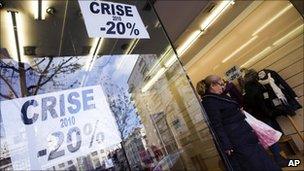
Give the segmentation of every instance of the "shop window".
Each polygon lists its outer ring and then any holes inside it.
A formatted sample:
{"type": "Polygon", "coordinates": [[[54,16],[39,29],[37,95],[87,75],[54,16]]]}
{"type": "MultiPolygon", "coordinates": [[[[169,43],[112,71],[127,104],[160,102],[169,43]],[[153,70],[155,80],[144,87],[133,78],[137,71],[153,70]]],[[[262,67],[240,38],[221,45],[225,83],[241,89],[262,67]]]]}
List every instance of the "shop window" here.
{"type": "MultiPolygon", "coordinates": [[[[68,166],[68,170],[109,170],[113,169],[124,170],[135,167],[153,170],[155,166],[165,164],[160,170],[168,166],[170,170],[191,170],[191,159],[194,155],[191,149],[195,149],[196,153],[208,156],[219,156],[215,143],[208,144],[202,139],[198,138],[200,129],[210,130],[191,119],[194,114],[204,116],[203,111],[183,68],[180,64],[176,55],[149,1],[66,1],[42,1],[7,1],[1,9],[1,26],[0,69],[0,106],[1,146],[0,169],[29,170],[44,170],[55,167],[62,171],[67,165],[61,161],[67,161],[68,166]],[[185,118],[185,128],[183,134],[176,134],[175,129],[179,126],[179,122],[174,122],[176,126],[172,125],[171,119],[176,115],[180,118],[185,118]],[[139,155],[141,151],[151,151],[151,164],[145,164],[139,155]],[[89,11],[95,13],[91,17],[101,16],[98,20],[91,21],[86,16],[89,11]],[[121,14],[138,16],[129,21],[122,17],[121,14]],[[166,158],[173,157],[178,158],[175,163],[168,164],[166,158]],[[205,154],[204,146],[214,150],[212,154],[205,154]],[[186,144],[182,144],[182,139],[187,139],[192,137],[196,138],[186,144]],[[101,24],[108,17],[103,17],[103,12],[110,13],[107,23],[101,24]],[[91,3],[91,7],[87,11],[82,9],[86,3],[91,3]],[[99,31],[97,36],[89,30],[93,27],[99,31]],[[101,36],[101,32],[113,33],[101,36]],[[115,9],[114,3],[121,3],[115,9]],[[101,160],[99,164],[97,158],[99,154],[101,160]],[[112,10],[101,9],[107,7],[112,10]],[[2,145],[7,143],[7,148],[2,145]],[[131,162],[131,166],[126,165],[131,162]]],[[[213,134],[209,134],[205,137],[217,141],[213,134]]],[[[218,170],[218,162],[212,167],[218,170]]],[[[201,124],[208,124],[202,119],[201,124]]]]}
{"type": "Polygon", "coordinates": [[[92,156],[96,156],[98,154],[96,150],[95,152],[92,153],[92,156]]]}
{"type": "Polygon", "coordinates": [[[61,168],[65,167],[65,165],[66,164],[62,163],[58,165],[60,169],[61,168]]]}
{"type": "Polygon", "coordinates": [[[74,163],[72,162],[74,161],[70,160],[68,161],[68,165],[70,165],[74,163]]]}

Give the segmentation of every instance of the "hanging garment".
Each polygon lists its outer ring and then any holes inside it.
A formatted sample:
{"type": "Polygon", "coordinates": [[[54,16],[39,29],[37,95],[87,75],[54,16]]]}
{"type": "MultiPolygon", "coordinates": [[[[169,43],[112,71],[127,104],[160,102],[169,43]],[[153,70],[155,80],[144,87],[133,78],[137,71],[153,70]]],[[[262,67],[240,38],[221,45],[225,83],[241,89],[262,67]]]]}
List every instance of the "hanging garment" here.
{"type": "Polygon", "coordinates": [[[271,101],[264,98],[263,93],[266,91],[264,87],[258,82],[257,78],[255,78],[251,80],[246,82],[244,86],[245,93],[244,98],[244,106],[245,110],[252,114],[254,117],[265,122],[266,121],[271,120],[275,120],[276,115],[277,116],[274,112],[275,112],[274,108],[272,106],[271,101]]]}
{"type": "MultiPolygon", "coordinates": [[[[263,84],[261,85],[265,85],[269,84],[277,97],[285,104],[288,104],[287,100],[285,96],[279,87],[275,84],[274,80],[271,76],[271,73],[268,73],[267,75],[268,77],[264,80],[259,80],[259,83],[263,84]]],[[[264,72],[263,70],[262,72],[264,72]]]]}
{"type": "Polygon", "coordinates": [[[263,70],[262,70],[258,73],[259,77],[259,81],[263,86],[265,90],[263,93],[264,98],[266,101],[270,101],[270,106],[276,114],[274,115],[290,115],[292,116],[296,114],[295,111],[301,108],[303,108],[302,107],[296,99],[297,95],[295,93],[291,88],[279,75],[279,74],[274,71],[266,69],[265,69],[263,70]]]}

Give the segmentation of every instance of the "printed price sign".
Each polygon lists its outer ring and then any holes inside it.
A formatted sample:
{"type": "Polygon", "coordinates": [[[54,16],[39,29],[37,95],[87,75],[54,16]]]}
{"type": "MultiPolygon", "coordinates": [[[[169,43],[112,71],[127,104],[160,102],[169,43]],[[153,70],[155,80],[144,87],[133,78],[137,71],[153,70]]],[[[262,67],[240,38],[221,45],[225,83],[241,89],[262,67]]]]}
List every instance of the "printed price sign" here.
{"type": "Polygon", "coordinates": [[[44,170],[63,162],[84,155],[86,155],[94,151],[106,148],[119,143],[121,141],[115,120],[106,100],[105,96],[100,86],[91,86],[82,88],[74,89],[28,97],[5,101],[1,101],[1,112],[14,170],[44,170]]]}
{"type": "Polygon", "coordinates": [[[231,81],[241,76],[241,74],[240,69],[236,66],[234,66],[231,68],[227,71],[226,71],[225,75],[226,75],[229,81],[231,81]]]}
{"type": "Polygon", "coordinates": [[[93,38],[94,37],[117,38],[137,38],[150,39],[149,35],[145,27],[137,10],[136,6],[118,3],[114,3],[105,1],[85,0],[78,0],[83,15],[86,27],[89,37],[93,38]]]}

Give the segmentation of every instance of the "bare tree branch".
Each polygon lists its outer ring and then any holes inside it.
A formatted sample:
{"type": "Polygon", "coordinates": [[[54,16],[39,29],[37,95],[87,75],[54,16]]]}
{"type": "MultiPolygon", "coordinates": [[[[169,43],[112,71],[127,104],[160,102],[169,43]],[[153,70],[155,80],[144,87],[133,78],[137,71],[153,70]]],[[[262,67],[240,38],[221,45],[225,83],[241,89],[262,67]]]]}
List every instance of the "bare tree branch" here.
{"type": "Polygon", "coordinates": [[[12,73],[11,78],[13,78],[15,71],[13,69],[12,73]]]}
{"type": "Polygon", "coordinates": [[[26,71],[30,70],[39,65],[43,62],[44,62],[46,58],[43,58],[43,59],[39,61],[39,62],[32,66],[27,69],[26,71]]]}
{"type": "MultiPolygon", "coordinates": [[[[45,74],[49,68],[53,60],[53,58],[50,58],[48,64],[47,65],[40,76],[38,81],[37,84],[37,85],[41,84],[41,82],[43,78],[45,75],[45,74]]],[[[37,88],[35,90],[34,95],[36,95],[39,89],[38,85],[37,88]]]]}
{"type": "MultiPolygon", "coordinates": [[[[32,95],[36,95],[41,87],[50,81],[52,81],[54,77],[55,76],[59,74],[66,73],[72,73],[76,71],[81,65],[77,63],[70,63],[72,59],[76,59],[77,62],[80,59],[76,57],[71,57],[66,60],[63,60],[59,65],[55,66],[54,66],[53,62],[54,62],[53,58],[50,58],[47,64],[43,69],[39,66],[48,59],[44,58],[35,63],[34,65],[26,69],[25,72],[37,72],[38,80],[35,84],[27,87],[28,93],[29,91],[32,95]]],[[[12,73],[9,72],[10,76],[12,80],[11,81],[13,81],[15,76],[19,75],[15,73],[20,73],[20,70],[12,65],[6,63],[2,61],[0,61],[0,66],[1,70],[3,69],[7,69],[11,70],[12,73]]],[[[5,77],[1,75],[1,77],[8,86],[14,96],[18,97],[17,93],[16,93],[13,88],[11,83],[10,85],[10,79],[6,78],[5,77]]],[[[10,96],[5,95],[1,96],[5,98],[9,97],[10,96]]],[[[53,81],[54,84],[57,81],[53,81]]]]}
{"type": "MultiPolygon", "coordinates": [[[[52,75],[43,82],[35,85],[29,86],[28,89],[37,88],[36,90],[38,89],[48,82],[57,74],[58,74],[58,73],[64,65],[68,63],[72,58],[73,60],[73,57],[70,57],[69,59],[61,63],[57,68],[52,75]]],[[[36,95],[37,91],[36,92],[32,95],[36,95]]]]}
{"type": "Polygon", "coordinates": [[[0,68],[1,68],[5,69],[4,68],[8,69],[12,69],[14,71],[19,73],[19,71],[16,67],[12,66],[9,65],[2,61],[0,61],[0,68]]]}
{"type": "Polygon", "coordinates": [[[0,92],[0,96],[6,99],[13,99],[13,98],[7,95],[5,95],[1,93],[0,92]]]}
{"type": "Polygon", "coordinates": [[[4,79],[4,81],[8,86],[15,96],[17,99],[18,97],[18,96],[9,82],[1,75],[0,76],[0,77],[3,81],[4,79]]]}

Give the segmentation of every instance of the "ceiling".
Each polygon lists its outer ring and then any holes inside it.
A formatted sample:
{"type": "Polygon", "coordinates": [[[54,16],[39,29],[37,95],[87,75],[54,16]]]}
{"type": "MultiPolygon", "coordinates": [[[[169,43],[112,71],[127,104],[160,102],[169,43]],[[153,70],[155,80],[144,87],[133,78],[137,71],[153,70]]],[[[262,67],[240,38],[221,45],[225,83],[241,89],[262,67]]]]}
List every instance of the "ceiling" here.
{"type": "Polygon", "coordinates": [[[194,0],[188,1],[180,1],[173,0],[169,1],[157,0],[154,4],[155,9],[157,12],[163,24],[163,25],[167,32],[169,37],[172,42],[176,42],[179,37],[189,26],[195,19],[205,8],[209,6],[211,1],[197,1],[199,0],[193,1],[194,0]]]}
{"type": "MultiPolygon", "coordinates": [[[[20,18],[18,29],[20,36],[21,47],[35,47],[34,54],[26,55],[24,57],[32,58],[49,56],[47,57],[70,56],[87,56],[93,44],[94,39],[88,37],[78,3],[77,1],[43,1],[48,7],[52,7],[56,10],[54,14],[46,14],[45,20],[35,20],[34,18],[35,6],[38,1],[12,1],[6,0],[2,2],[1,15],[0,27],[1,31],[1,58],[14,57],[16,53],[12,28],[9,28],[8,22],[11,22],[10,14],[5,11],[10,10],[18,11],[20,18]]],[[[160,55],[169,44],[168,40],[164,35],[163,31],[160,26],[157,18],[154,14],[151,8],[147,5],[146,1],[132,1],[128,4],[136,5],[142,19],[150,35],[151,39],[147,40],[139,40],[135,48],[132,52],[134,54],[155,54],[160,55]]],[[[129,39],[109,39],[104,40],[102,47],[98,53],[98,55],[125,54],[128,48],[133,41],[129,39]]]]}
{"type": "MultiPolygon", "coordinates": [[[[88,54],[94,43],[94,39],[88,38],[82,16],[77,1],[44,1],[48,7],[53,7],[55,11],[54,15],[46,14],[46,19],[40,21],[34,19],[35,7],[37,1],[17,1],[2,0],[1,17],[1,51],[2,57],[17,56],[13,53],[15,46],[12,42],[7,40],[13,40],[12,34],[7,34],[8,27],[6,10],[18,10],[21,17],[21,26],[17,28],[22,34],[23,39],[22,44],[23,47],[34,47],[33,54],[25,55],[26,58],[51,56],[52,57],[61,56],[84,56],[88,54]]],[[[194,23],[200,22],[202,16],[206,15],[206,11],[212,5],[211,1],[169,1],[153,0],[154,6],[170,39],[176,47],[187,37],[187,33],[192,29],[194,23]]],[[[160,55],[169,44],[169,43],[163,32],[158,21],[149,5],[144,1],[130,1],[140,10],[141,16],[151,36],[151,40],[140,40],[133,51],[132,54],[148,54],[150,53],[160,55]]],[[[124,54],[132,43],[132,40],[126,39],[106,39],[103,44],[101,49],[98,54],[100,55],[107,54],[124,54]]],[[[210,35],[214,36],[219,30],[217,30],[210,35]]],[[[222,24],[223,27],[228,23],[226,22],[222,24]]],[[[115,0],[119,2],[125,2],[120,0],[115,0]]],[[[234,17],[230,16],[232,20],[234,17]]]]}
{"type": "MultiPolygon", "coordinates": [[[[217,66],[224,70],[236,63],[242,63],[253,54],[257,53],[270,42],[282,35],[287,33],[289,28],[290,29],[304,20],[290,22],[290,18],[279,20],[263,31],[255,41],[260,43],[246,55],[237,61],[231,60],[221,65],[221,61],[244,43],[249,40],[253,31],[263,23],[286,5],[288,1],[268,1],[261,5],[261,1],[237,1],[235,5],[221,16],[180,58],[182,62],[185,66],[190,76],[194,77],[194,82],[217,66]],[[277,35],[273,35],[274,30],[280,30],[282,25],[288,26],[277,35]],[[253,14],[245,13],[254,6],[260,6],[251,12],[253,14]],[[273,36],[269,40],[269,34],[273,36]],[[194,63],[200,67],[194,67],[194,63]]],[[[35,47],[34,54],[26,56],[32,58],[50,56],[50,57],[67,56],[87,56],[93,45],[94,39],[88,38],[82,16],[77,1],[46,1],[55,11],[54,15],[47,14],[46,19],[41,21],[35,20],[33,16],[34,11],[33,5],[36,1],[16,1],[5,0],[1,9],[1,14],[0,27],[1,31],[0,52],[1,58],[7,58],[14,55],[15,51],[12,36],[6,31],[9,30],[6,10],[17,10],[21,16],[22,21],[18,30],[23,33],[23,46],[35,47]]],[[[204,18],[209,12],[211,6],[217,2],[205,1],[169,1],[153,0],[154,6],[167,32],[170,39],[176,48],[183,43],[192,32],[197,29],[204,18]]],[[[169,45],[169,43],[162,29],[158,20],[153,11],[145,1],[129,1],[134,4],[140,12],[143,21],[147,28],[151,38],[150,40],[139,40],[131,54],[155,54],[159,56],[164,52],[169,45]]],[[[98,53],[100,55],[125,54],[134,41],[129,39],[106,39],[98,53]]],[[[285,13],[292,18],[299,16],[295,8],[285,13]]]]}
{"type": "MultiPolygon", "coordinates": [[[[249,5],[247,9],[242,11],[243,13],[230,23],[215,37],[214,37],[209,41],[204,40],[208,35],[203,35],[189,51],[185,56],[191,55],[191,61],[187,63],[186,68],[190,77],[195,85],[200,80],[210,74],[215,74],[223,76],[225,72],[234,66],[241,66],[268,47],[272,47],[269,53],[278,48],[272,44],[282,38],[303,24],[303,19],[296,9],[287,1],[257,1],[249,5]],[[231,59],[224,61],[228,56],[231,59]]],[[[234,5],[240,5],[247,2],[238,2],[234,5]]],[[[253,64],[249,63],[244,67],[249,67],[253,64]]],[[[223,18],[219,19],[219,23],[226,18],[223,18]]],[[[234,13],[233,8],[228,13],[234,13]]],[[[213,27],[217,27],[216,23],[213,27]]]]}

